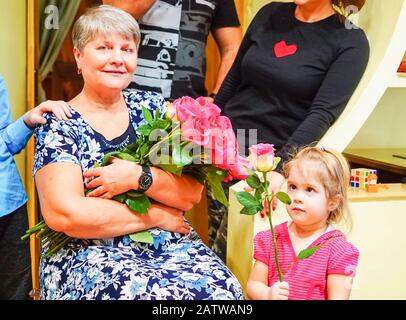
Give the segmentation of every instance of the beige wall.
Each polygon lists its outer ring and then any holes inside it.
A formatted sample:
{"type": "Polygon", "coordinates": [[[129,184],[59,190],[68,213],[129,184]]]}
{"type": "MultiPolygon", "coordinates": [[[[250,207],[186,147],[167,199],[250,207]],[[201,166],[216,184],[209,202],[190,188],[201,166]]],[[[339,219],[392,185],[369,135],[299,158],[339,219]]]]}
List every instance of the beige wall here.
{"type": "MultiPolygon", "coordinates": [[[[26,0],[0,0],[0,72],[4,77],[8,90],[13,118],[15,120],[24,113],[26,106],[26,0]]],[[[21,154],[15,157],[23,182],[25,179],[25,170],[24,151],[21,154]]]]}
{"type": "Polygon", "coordinates": [[[405,128],[406,110],[406,88],[389,88],[381,99],[368,119],[349,146],[349,148],[406,148],[406,132],[405,128]]]}

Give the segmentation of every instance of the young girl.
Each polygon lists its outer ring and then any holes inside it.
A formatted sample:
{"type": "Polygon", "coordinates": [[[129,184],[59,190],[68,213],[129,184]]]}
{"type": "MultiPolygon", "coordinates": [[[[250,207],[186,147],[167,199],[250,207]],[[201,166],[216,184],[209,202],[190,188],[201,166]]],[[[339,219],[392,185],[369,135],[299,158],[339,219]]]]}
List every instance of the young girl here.
{"type": "Polygon", "coordinates": [[[347,188],[349,184],[349,167],[344,157],[336,151],[315,147],[305,147],[294,158],[285,165],[285,176],[287,177],[288,193],[292,201],[287,208],[288,213],[292,220],[276,226],[275,231],[279,261],[284,281],[280,283],[275,262],[271,231],[269,230],[258,233],[254,240],[254,256],[256,260],[247,285],[247,295],[251,299],[290,300],[301,299],[310,300],[345,299],[349,298],[359,254],[358,250],[347,240],[342,232],[333,228],[331,224],[340,222],[343,218],[347,204],[347,188]],[[319,246],[316,252],[304,260],[296,259],[301,250],[315,246],[319,246]]]}

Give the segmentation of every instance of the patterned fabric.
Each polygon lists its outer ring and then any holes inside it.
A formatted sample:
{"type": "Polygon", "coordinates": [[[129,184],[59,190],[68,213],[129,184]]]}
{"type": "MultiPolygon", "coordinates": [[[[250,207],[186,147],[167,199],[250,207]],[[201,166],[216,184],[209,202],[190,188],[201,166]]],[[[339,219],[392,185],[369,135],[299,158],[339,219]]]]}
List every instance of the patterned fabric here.
{"type": "Polygon", "coordinates": [[[204,84],[206,75],[206,57],[205,46],[210,31],[217,28],[230,27],[236,27],[240,26],[234,0],[157,0],[144,16],[139,19],[141,34],[138,63],[133,79],[130,85],[131,88],[154,91],[160,93],[167,99],[173,100],[183,96],[190,96],[194,98],[208,95],[204,84]]]}
{"type": "MultiPolygon", "coordinates": [[[[132,242],[128,236],[124,236],[107,239],[76,239],[56,254],[46,259],[42,257],[40,267],[41,299],[210,299],[243,299],[242,289],[237,280],[217,256],[205,246],[193,229],[187,236],[155,228],[151,230],[154,241],[151,245],[132,242]]],[[[79,164],[84,172],[88,170],[96,160],[99,164],[103,156],[111,145],[122,146],[135,140],[135,134],[128,140],[128,130],[120,137],[106,143],[102,135],[94,131],[78,113],[74,111],[72,118],[65,122],[59,121],[52,115],[47,115],[48,123],[36,129],[36,152],[33,173],[51,162],[67,162],[79,164]]],[[[145,122],[141,112],[141,104],[153,111],[158,107],[163,115],[166,111],[163,97],[155,93],[129,90],[123,93],[128,106],[131,122],[134,129],[145,122]]]]}
{"type": "MultiPolygon", "coordinates": [[[[329,226],[325,233],[312,242],[307,248],[320,245],[320,248],[311,256],[303,260],[297,260],[297,255],[292,244],[289,234],[287,221],[275,227],[275,231],[280,267],[285,281],[289,283],[289,300],[327,300],[327,279],[328,275],[333,274],[350,275],[354,276],[358,262],[359,252],[357,248],[347,241],[344,234],[340,231],[329,226]]],[[[275,261],[271,230],[267,230],[258,233],[254,239],[254,258],[264,263],[269,266],[268,277],[268,285],[272,286],[275,282],[279,280],[275,261]]]]}

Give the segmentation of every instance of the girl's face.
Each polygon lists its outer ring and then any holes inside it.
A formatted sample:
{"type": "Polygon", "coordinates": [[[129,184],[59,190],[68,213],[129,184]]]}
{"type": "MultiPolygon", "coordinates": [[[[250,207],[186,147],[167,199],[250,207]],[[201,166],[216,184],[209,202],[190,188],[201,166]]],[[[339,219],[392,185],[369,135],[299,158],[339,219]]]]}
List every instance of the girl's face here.
{"type": "Polygon", "coordinates": [[[118,34],[108,38],[99,35],[87,43],[82,52],[75,48],[75,56],[78,66],[82,71],[84,82],[88,85],[99,90],[113,89],[120,90],[126,88],[131,80],[137,64],[137,55],[136,44],[134,40],[128,40],[118,34]]]}
{"type": "Polygon", "coordinates": [[[287,192],[292,201],[291,205],[287,206],[287,211],[293,222],[302,227],[319,227],[327,223],[327,220],[331,211],[335,209],[337,205],[336,201],[329,199],[324,186],[318,177],[314,174],[312,174],[311,167],[317,164],[307,161],[299,167],[293,165],[290,169],[287,181],[288,190],[287,192]],[[302,168],[307,172],[303,172],[302,168]],[[309,168],[311,170],[305,170],[309,168]]]}

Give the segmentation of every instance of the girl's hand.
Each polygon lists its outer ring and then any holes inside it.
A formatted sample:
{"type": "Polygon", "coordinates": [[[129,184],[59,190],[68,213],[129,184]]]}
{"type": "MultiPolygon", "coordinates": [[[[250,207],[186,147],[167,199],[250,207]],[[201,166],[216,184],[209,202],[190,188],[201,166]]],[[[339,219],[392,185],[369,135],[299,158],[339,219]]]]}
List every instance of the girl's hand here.
{"type": "Polygon", "coordinates": [[[151,207],[148,212],[152,220],[152,226],[160,228],[167,231],[180,233],[184,234],[188,234],[191,228],[183,216],[184,212],[178,209],[171,207],[166,206],[162,204],[156,202],[151,205],[151,207]]]}
{"type": "Polygon", "coordinates": [[[268,297],[268,299],[273,300],[288,300],[289,294],[289,284],[286,282],[279,282],[279,281],[269,288],[268,297]]]}
{"type": "Polygon", "coordinates": [[[36,107],[27,112],[23,117],[24,122],[29,128],[33,129],[36,125],[41,124],[45,124],[46,120],[43,116],[44,113],[49,112],[53,113],[59,120],[63,120],[65,121],[72,116],[70,111],[72,110],[67,103],[63,101],[53,101],[49,100],[42,103],[36,107]]]}
{"type": "Polygon", "coordinates": [[[98,197],[106,199],[110,199],[116,195],[126,192],[132,189],[137,190],[138,188],[138,180],[141,174],[142,170],[141,166],[133,162],[116,158],[113,158],[110,164],[104,167],[99,167],[90,169],[84,173],[84,177],[92,180],[85,185],[87,189],[96,189],[86,195],[89,197],[98,197]]]}

